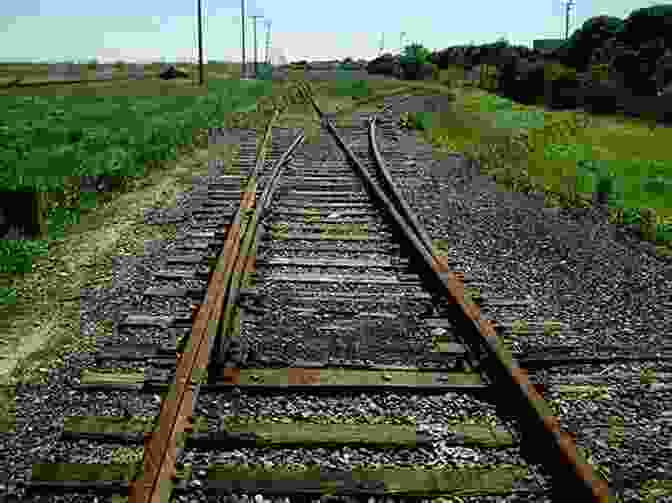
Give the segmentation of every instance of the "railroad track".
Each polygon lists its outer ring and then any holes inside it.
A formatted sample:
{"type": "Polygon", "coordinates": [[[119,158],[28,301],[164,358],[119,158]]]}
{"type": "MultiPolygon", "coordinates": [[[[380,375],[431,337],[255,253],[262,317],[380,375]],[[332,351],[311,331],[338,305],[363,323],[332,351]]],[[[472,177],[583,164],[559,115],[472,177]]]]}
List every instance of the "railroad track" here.
{"type": "Polygon", "coordinates": [[[305,144],[303,135],[274,126],[275,114],[258,149],[253,134],[240,141],[239,174],[223,177],[205,193],[198,215],[200,229],[191,233],[179,255],[170,257],[166,268],[155,275],[156,285],[144,292],[149,312],[163,314],[131,313],[119,322],[113,343],[97,352],[98,369],[83,369],[77,395],[80,411],[66,418],[61,441],[74,450],[80,441],[101,443],[101,458],[111,459],[109,451],[122,445],[142,447],[142,456],[126,463],[82,464],[50,462],[34,466],[29,491],[128,495],[131,502],[218,500],[228,495],[253,495],[256,502],[288,498],[301,501],[323,497],[427,499],[439,495],[474,497],[476,502],[509,495],[509,501],[565,501],[568,494],[580,501],[607,501],[607,487],[577,453],[571,437],[559,431],[558,421],[497,334],[506,333],[512,324],[487,321],[480,313],[479,305],[517,306],[520,302],[466,295],[465,286],[478,279],[451,271],[391,180],[390,174],[413,169],[388,152],[384,160],[376,145],[376,137],[393,135],[394,124],[356,116],[346,144],[303,84],[301,90],[322,121],[325,133],[313,144],[305,144]],[[141,418],[130,410],[151,411],[141,418]]]}

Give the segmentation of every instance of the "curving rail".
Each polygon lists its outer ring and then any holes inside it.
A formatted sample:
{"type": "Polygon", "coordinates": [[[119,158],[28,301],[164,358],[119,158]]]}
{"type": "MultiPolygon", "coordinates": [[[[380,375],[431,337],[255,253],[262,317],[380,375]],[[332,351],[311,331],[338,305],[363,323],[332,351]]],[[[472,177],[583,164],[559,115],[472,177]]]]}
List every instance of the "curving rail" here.
{"type": "MultiPolygon", "coordinates": [[[[272,126],[278,115],[277,111],[268,125],[255,169],[249,178],[238,209],[235,214],[232,224],[228,227],[224,247],[210,280],[204,303],[198,309],[187,348],[178,361],[175,378],[166,397],[162,403],[157,426],[153,433],[146,434],[142,475],[130,486],[129,501],[133,503],[161,502],[170,491],[169,480],[176,475],[175,462],[178,456],[177,437],[189,430],[202,380],[206,372],[208,364],[216,353],[216,341],[231,328],[233,301],[237,296],[243,276],[253,265],[249,251],[260,217],[254,210],[256,199],[256,178],[264,164],[266,148],[270,137],[272,126]]],[[[276,180],[286,159],[303,139],[301,134],[276,165],[272,177],[276,180]]],[[[262,213],[270,199],[277,183],[266,188],[260,206],[262,213]]]]}
{"type": "MultiPolygon", "coordinates": [[[[555,496],[558,501],[565,501],[569,495],[582,501],[608,502],[609,490],[605,482],[596,478],[590,466],[579,456],[571,438],[561,431],[547,404],[530,383],[526,375],[497,337],[493,323],[481,318],[479,306],[465,301],[463,275],[449,270],[447,259],[436,255],[430,237],[395,185],[376,144],[376,117],[370,118],[368,124],[368,144],[375,162],[370,172],[341,137],[327,115],[322,112],[314,99],[309,85],[300,83],[299,91],[315,110],[321,123],[331,134],[358,174],[371,197],[384,207],[385,216],[401,233],[422,280],[435,304],[441,304],[474,365],[494,390],[498,412],[516,420],[525,455],[543,467],[553,477],[555,496]]],[[[237,317],[235,306],[243,293],[248,277],[254,270],[261,223],[267,214],[289,159],[304,139],[304,135],[290,136],[284,141],[293,140],[273,166],[262,194],[257,199],[257,181],[263,168],[273,125],[279,115],[277,111],[268,125],[256,157],[256,163],[240,194],[240,203],[224,231],[225,241],[211,271],[203,304],[195,306],[190,322],[190,334],[185,351],[178,357],[175,376],[163,401],[153,431],[144,437],[143,460],[138,473],[129,485],[129,501],[136,503],[167,501],[174,488],[171,479],[177,479],[176,461],[185,445],[185,438],[196,429],[194,415],[200,388],[220,382],[238,383],[236,363],[219,368],[230,345],[235,345],[237,317]],[[204,384],[206,374],[212,383],[204,384]]],[[[223,432],[226,441],[245,440],[223,432]]],[[[301,374],[302,368],[289,368],[301,374]]],[[[238,198],[236,187],[232,197],[238,198]]]]}
{"type": "Polygon", "coordinates": [[[492,383],[503,391],[499,405],[510,416],[517,420],[528,455],[545,467],[554,478],[558,497],[564,498],[569,494],[582,501],[607,502],[609,494],[607,483],[598,478],[589,464],[580,456],[570,435],[560,430],[558,421],[545,401],[530,383],[525,370],[520,368],[509,352],[497,337],[494,327],[489,321],[482,319],[477,305],[465,303],[463,285],[457,274],[447,270],[447,264],[433,253],[430,239],[405,201],[393,184],[375,142],[375,117],[369,121],[370,145],[377,161],[377,165],[387,185],[389,196],[373,179],[338,134],[334,127],[319,108],[308,87],[304,85],[304,94],[310,101],[326,127],[339,144],[365,181],[374,197],[380,201],[412,246],[412,250],[423,270],[422,275],[431,289],[448,303],[447,315],[456,328],[456,332],[479,362],[479,367],[492,383]]]}

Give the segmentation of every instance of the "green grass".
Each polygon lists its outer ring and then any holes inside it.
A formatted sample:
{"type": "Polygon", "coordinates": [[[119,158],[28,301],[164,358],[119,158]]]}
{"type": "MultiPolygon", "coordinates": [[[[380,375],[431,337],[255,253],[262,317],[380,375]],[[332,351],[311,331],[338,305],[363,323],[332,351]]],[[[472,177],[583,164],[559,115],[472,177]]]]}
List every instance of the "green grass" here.
{"type": "MultiPolygon", "coordinates": [[[[224,118],[255,106],[260,97],[271,94],[271,83],[211,79],[205,88],[194,88],[191,96],[181,88],[174,87],[176,95],[151,93],[147,82],[129,83],[126,89],[121,86],[109,88],[109,94],[100,93],[91,95],[91,89],[81,85],[81,95],[59,96],[0,96],[0,187],[11,190],[21,186],[47,193],[47,235],[40,240],[0,240],[0,273],[24,273],[31,271],[31,257],[45,253],[48,242],[63,236],[68,226],[79,219],[80,212],[95,208],[101,195],[78,192],[78,177],[85,175],[109,175],[125,182],[143,177],[147,169],[178,157],[181,150],[192,145],[198,132],[210,127],[221,126],[224,118]],[[132,85],[136,86],[137,94],[127,93],[132,85]]],[[[0,304],[16,302],[13,290],[5,285],[0,285],[0,304]]]]}
{"type": "MultiPolygon", "coordinates": [[[[50,209],[47,218],[47,236],[38,240],[0,240],[0,275],[22,275],[33,271],[33,263],[36,257],[47,255],[50,242],[54,242],[64,238],[69,227],[78,222],[81,212],[81,208],[68,208],[56,207],[50,209]]],[[[0,305],[16,304],[16,289],[6,286],[0,286],[0,305]]],[[[95,194],[89,194],[81,193],[82,196],[95,196],[95,194]]]]}
{"type": "Polygon", "coordinates": [[[672,156],[666,147],[672,140],[672,129],[662,127],[651,130],[645,121],[613,116],[597,117],[578,111],[549,111],[539,106],[524,106],[477,88],[465,88],[461,70],[443,71],[439,80],[452,83],[457,98],[450,113],[410,115],[410,126],[425,131],[425,136],[440,151],[462,153],[480,161],[482,168],[510,190],[545,192],[549,206],[580,207],[590,206],[594,192],[607,192],[612,222],[620,224],[638,223],[642,221],[640,213],[651,207],[655,212],[655,238],[650,235],[649,240],[662,244],[672,242],[672,202],[668,194],[672,184],[672,156]]]}
{"type": "Polygon", "coordinates": [[[346,70],[341,70],[339,77],[328,89],[331,94],[337,96],[346,96],[361,99],[368,97],[374,92],[365,80],[358,80],[351,78],[346,70]]]}
{"type": "Polygon", "coordinates": [[[142,176],[144,165],[150,161],[163,161],[176,156],[178,146],[189,144],[193,138],[194,131],[221,124],[222,115],[254,104],[259,97],[267,93],[270,88],[269,83],[257,82],[252,83],[233,80],[213,80],[208,83],[207,92],[200,95],[188,96],[155,95],[141,96],[7,96],[0,97],[0,169],[2,173],[0,184],[10,187],[23,184],[30,186],[47,186],[52,190],[60,188],[63,177],[99,174],[134,176],[142,176]]]}

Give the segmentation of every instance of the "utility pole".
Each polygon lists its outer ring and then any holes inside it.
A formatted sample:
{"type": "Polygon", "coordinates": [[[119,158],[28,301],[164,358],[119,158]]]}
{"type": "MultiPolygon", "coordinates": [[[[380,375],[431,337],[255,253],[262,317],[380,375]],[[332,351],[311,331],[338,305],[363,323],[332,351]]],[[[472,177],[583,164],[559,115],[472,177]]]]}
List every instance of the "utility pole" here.
{"type": "Polygon", "coordinates": [[[199,61],[199,85],[203,86],[204,80],[203,56],[202,39],[202,17],[201,0],[198,0],[198,39],[199,61]]]}
{"type": "Polygon", "coordinates": [[[257,18],[262,18],[264,17],[259,15],[255,15],[253,16],[249,16],[253,19],[254,47],[254,72],[255,80],[257,77],[258,66],[257,47],[257,36],[256,32],[257,22],[257,18]]]}
{"type": "Polygon", "coordinates": [[[569,23],[569,12],[570,8],[574,5],[572,2],[572,0],[568,0],[567,4],[566,5],[566,22],[565,39],[568,39],[569,23]]]}
{"type": "Polygon", "coordinates": [[[266,36],[266,48],[265,59],[265,63],[268,64],[270,63],[269,55],[270,45],[270,34],[271,20],[266,20],[265,23],[267,29],[266,36]]]}
{"type": "Polygon", "coordinates": [[[246,26],[245,9],[244,4],[246,0],[241,0],[241,19],[242,41],[242,57],[241,74],[241,78],[246,78],[245,51],[245,30],[246,26]]]}

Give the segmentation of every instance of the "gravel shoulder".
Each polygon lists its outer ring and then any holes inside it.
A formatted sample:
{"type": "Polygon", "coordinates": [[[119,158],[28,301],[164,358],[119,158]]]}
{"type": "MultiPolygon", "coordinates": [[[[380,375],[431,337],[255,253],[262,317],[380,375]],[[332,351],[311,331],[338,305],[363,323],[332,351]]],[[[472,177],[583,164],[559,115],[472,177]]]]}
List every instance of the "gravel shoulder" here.
{"type": "MultiPolygon", "coordinates": [[[[127,313],[141,309],[142,293],[150,284],[154,272],[165,266],[165,259],[180,243],[181,235],[193,228],[192,208],[199,203],[195,193],[207,189],[207,185],[229,165],[240,139],[233,137],[233,141],[196,151],[147,176],[136,191],[127,193],[91,214],[88,228],[69,234],[51,258],[61,260],[63,269],[69,271],[67,283],[58,273],[40,266],[19,285],[27,299],[12,321],[14,360],[3,362],[4,380],[1,385],[0,458],[0,492],[23,498],[20,482],[29,479],[33,463],[54,462],[81,450],[81,463],[95,459],[99,448],[88,445],[72,446],[73,452],[57,447],[65,416],[76,414],[81,407],[96,404],[102,414],[121,414],[125,410],[137,415],[157,413],[157,403],[131,399],[131,394],[122,392],[107,396],[76,392],[81,370],[96,367],[93,352],[113,339],[113,326],[127,313]],[[45,289],[51,289],[51,294],[38,303],[27,297],[45,289]],[[63,309],[65,296],[77,297],[71,309],[63,309]],[[32,323],[37,329],[27,338],[32,323]],[[41,324],[44,319],[49,320],[49,326],[41,324]]],[[[81,501],[93,501],[90,496],[81,501]]]]}
{"type": "MultiPolygon", "coordinates": [[[[488,287],[482,291],[487,295],[519,298],[532,297],[536,303],[525,312],[527,319],[552,319],[571,325],[573,337],[566,341],[559,334],[553,342],[559,345],[596,345],[613,344],[629,347],[634,351],[670,346],[672,338],[670,291],[672,271],[667,260],[653,256],[634,240],[623,241],[611,225],[600,225],[592,213],[544,208],[543,199],[505,191],[489,177],[480,174],[477,166],[458,156],[440,158],[437,154],[431,162],[418,163],[418,174],[411,179],[396,177],[396,181],[422,223],[434,239],[447,239],[448,255],[459,263],[456,269],[477,275],[488,287]]],[[[538,373],[534,379],[546,379],[551,388],[559,383],[586,384],[585,373],[589,385],[600,385],[599,375],[606,379],[607,395],[598,400],[588,397],[564,396],[556,390],[545,398],[555,400],[562,426],[577,433],[577,442],[598,466],[606,467],[609,480],[623,481],[625,501],[644,501],[637,490],[647,482],[653,488],[669,483],[672,476],[672,448],[670,363],[584,366],[538,373]],[[623,442],[607,442],[610,419],[624,426],[623,442]],[[643,384],[640,378],[641,370],[651,368],[656,377],[653,385],[643,384]]],[[[402,102],[397,98],[390,98],[391,111],[387,117],[395,122],[403,111],[441,107],[443,97],[427,98],[417,96],[402,102]]],[[[397,142],[381,141],[384,149],[400,148],[404,152],[432,151],[416,132],[401,133],[397,142]]],[[[650,489],[648,493],[661,497],[654,501],[672,501],[669,485],[667,490],[650,489]]],[[[521,349],[534,348],[534,344],[521,340],[521,349]]]]}
{"type": "MultiPolygon", "coordinates": [[[[670,343],[670,264],[643,251],[637,245],[619,241],[611,229],[597,226],[590,214],[581,216],[564,211],[550,211],[532,197],[504,192],[490,179],[480,176],[476,167],[457,158],[437,159],[419,164],[413,179],[396,179],[414,211],[433,238],[448,240],[449,255],[459,262],[459,270],[476,273],[489,287],[483,292],[491,296],[532,297],[537,301],[526,314],[531,318],[550,318],[567,323],[583,338],[601,344],[616,343],[638,348],[670,343]]],[[[0,491],[28,477],[33,462],[51,457],[51,445],[60,433],[63,416],[72,412],[72,405],[63,404],[64,393],[71,391],[81,368],[92,367],[96,336],[109,336],[109,325],[139,303],[144,289],[176,241],[177,232],[188,230],[189,194],[178,194],[191,188],[192,177],[210,174],[212,152],[202,151],[147,180],[146,188],[113,201],[102,218],[61,246],[51,268],[44,266],[24,278],[36,297],[26,297],[11,324],[2,351],[9,356],[2,361],[3,404],[16,403],[15,420],[12,432],[0,431],[0,491]],[[34,356],[16,366],[23,356],[34,356]],[[83,250],[74,255],[64,250],[83,250]]],[[[641,385],[639,365],[574,368],[571,373],[593,376],[589,383],[609,386],[607,398],[566,397],[554,390],[546,397],[557,401],[563,427],[577,432],[577,443],[590,451],[594,462],[609,469],[608,478],[623,480],[625,501],[645,501],[638,490],[647,481],[672,479],[671,450],[672,444],[672,395],[668,389],[641,385]],[[590,432],[613,416],[621,418],[625,429],[619,445],[590,432]],[[603,384],[596,375],[609,377],[603,384]]],[[[412,132],[383,147],[431,154],[431,148],[412,132]]],[[[388,117],[394,121],[402,111],[427,109],[430,105],[420,96],[396,106],[394,97],[387,100],[393,107],[388,117]]],[[[655,368],[658,385],[670,383],[670,365],[655,368]]],[[[552,384],[567,383],[561,371],[537,376],[552,384]]],[[[655,501],[672,501],[654,488],[655,501]]],[[[558,340],[558,344],[575,342],[558,340]]]]}

